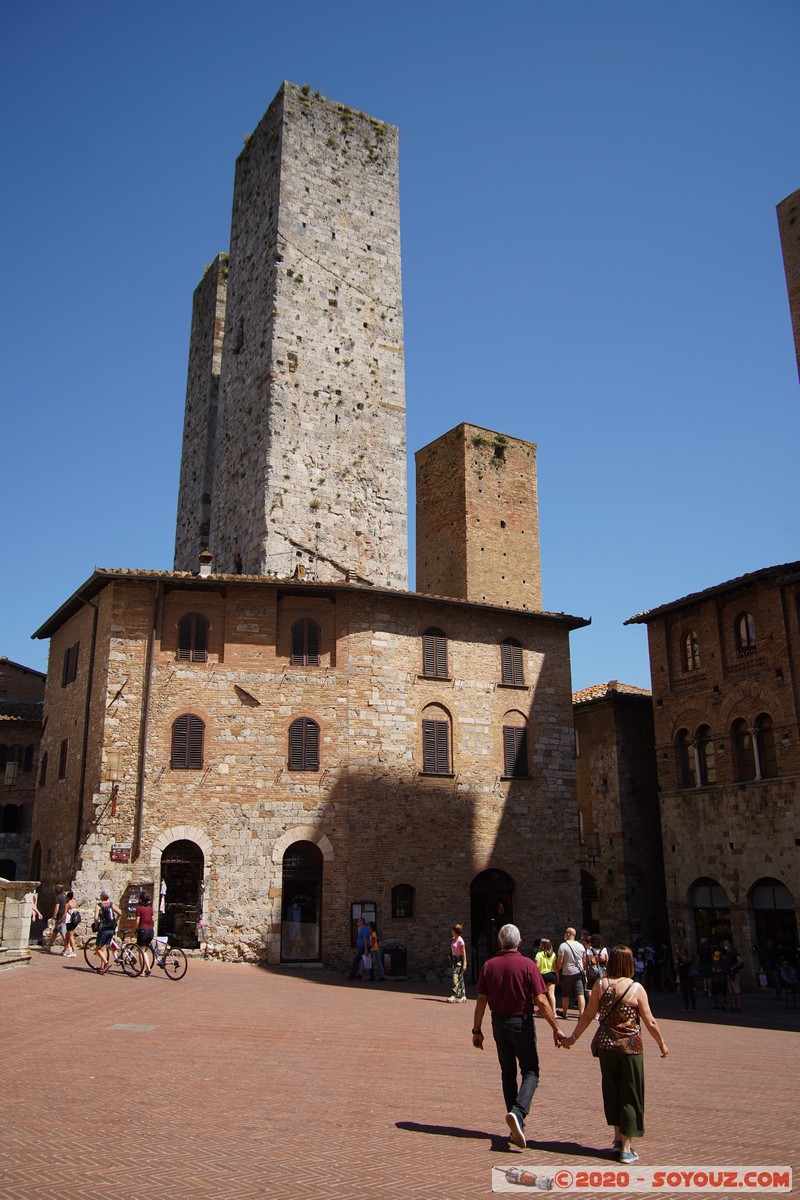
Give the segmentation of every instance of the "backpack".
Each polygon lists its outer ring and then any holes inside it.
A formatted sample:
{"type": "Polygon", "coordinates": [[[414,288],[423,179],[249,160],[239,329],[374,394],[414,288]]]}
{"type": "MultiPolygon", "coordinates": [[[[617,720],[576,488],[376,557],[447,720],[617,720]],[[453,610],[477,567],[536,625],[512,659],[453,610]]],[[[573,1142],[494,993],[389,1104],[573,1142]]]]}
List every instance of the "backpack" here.
{"type": "Polygon", "coordinates": [[[68,929],[75,929],[81,921],[81,912],[77,909],[72,909],[68,914],[68,929]]]}
{"type": "Polygon", "coordinates": [[[593,985],[597,980],[604,977],[605,973],[605,966],[596,950],[588,950],[587,955],[586,977],[589,985],[593,985]]]}
{"type": "Polygon", "coordinates": [[[98,921],[99,930],[115,929],[116,925],[116,918],[112,904],[108,903],[101,903],[99,908],[98,921]]]}

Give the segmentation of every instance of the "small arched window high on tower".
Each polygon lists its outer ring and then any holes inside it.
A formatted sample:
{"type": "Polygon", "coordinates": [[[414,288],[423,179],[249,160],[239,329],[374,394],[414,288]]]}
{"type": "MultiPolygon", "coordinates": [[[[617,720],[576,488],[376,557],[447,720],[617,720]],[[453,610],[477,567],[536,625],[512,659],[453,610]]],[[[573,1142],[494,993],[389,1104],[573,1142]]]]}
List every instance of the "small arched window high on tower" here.
{"type": "Polygon", "coordinates": [[[699,670],[700,666],[700,654],[698,637],[695,631],[687,631],[684,636],[682,645],[683,651],[683,668],[685,672],[699,670]]]}
{"type": "Polygon", "coordinates": [[[207,661],[208,637],[209,623],[201,613],[188,613],[181,618],[178,624],[178,640],[177,659],[181,661],[203,662],[207,661]]]}

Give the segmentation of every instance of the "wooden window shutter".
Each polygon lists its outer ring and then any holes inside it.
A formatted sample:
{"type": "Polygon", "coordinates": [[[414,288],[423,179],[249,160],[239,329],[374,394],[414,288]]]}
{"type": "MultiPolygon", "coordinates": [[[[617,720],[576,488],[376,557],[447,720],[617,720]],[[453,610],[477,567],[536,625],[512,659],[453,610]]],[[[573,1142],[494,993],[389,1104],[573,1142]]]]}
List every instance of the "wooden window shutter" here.
{"type": "Polygon", "coordinates": [[[502,683],[520,686],[524,684],[522,646],[513,639],[508,639],[501,645],[501,655],[502,669],[501,673],[502,683]]]}
{"type": "Polygon", "coordinates": [[[432,629],[425,632],[423,636],[423,674],[428,677],[435,678],[447,678],[447,638],[440,630],[432,629]]]}
{"type": "Polygon", "coordinates": [[[60,746],[59,769],[58,775],[59,779],[64,779],[66,776],[68,749],[68,739],[62,739],[60,746]]]}
{"type": "Polygon", "coordinates": [[[200,718],[192,714],[187,715],[188,731],[187,768],[192,769],[202,769],[203,763],[204,723],[200,718]]]}
{"type": "Polygon", "coordinates": [[[296,621],[292,628],[292,651],[291,660],[294,665],[319,665],[320,649],[320,627],[315,621],[306,619],[296,621]]]}
{"type": "Polygon", "coordinates": [[[46,784],[47,776],[48,754],[46,750],[42,755],[40,762],[39,782],[39,786],[44,787],[46,784]]]}
{"type": "Polygon", "coordinates": [[[33,766],[34,746],[31,743],[24,748],[24,757],[22,765],[22,769],[27,772],[31,771],[33,766]]]}
{"type": "Polygon", "coordinates": [[[188,719],[188,715],[183,715],[174,721],[172,729],[171,765],[173,769],[185,769],[187,764],[188,719]]]}
{"type": "Polygon", "coordinates": [[[181,661],[207,661],[208,627],[208,622],[201,614],[191,613],[184,615],[179,622],[178,629],[178,645],[176,657],[181,661]]]}
{"type": "Polygon", "coordinates": [[[505,726],[503,730],[504,764],[504,776],[509,777],[527,777],[529,773],[528,764],[526,730],[522,728],[505,726]]]}
{"type": "Polygon", "coordinates": [[[449,723],[445,720],[436,720],[424,719],[422,723],[423,737],[423,769],[425,773],[432,773],[445,774],[449,773],[449,723]]]}
{"type": "Polygon", "coordinates": [[[308,718],[299,718],[291,724],[289,731],[289,743],[288,766],[289,770],[319,770],[319,727],[316,722],[308,718]]]}

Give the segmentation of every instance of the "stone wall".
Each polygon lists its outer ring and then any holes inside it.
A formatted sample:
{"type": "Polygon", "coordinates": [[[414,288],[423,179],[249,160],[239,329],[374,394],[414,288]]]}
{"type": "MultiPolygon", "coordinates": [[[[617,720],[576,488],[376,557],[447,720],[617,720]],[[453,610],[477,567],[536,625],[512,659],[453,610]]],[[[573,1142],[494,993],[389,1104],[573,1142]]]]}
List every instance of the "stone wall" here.
{"type": "Polygon", "coordinates": [[[800,888],[796,846],[797,805],[800,788],[800,728],[798,722],[798,665],[800,661],[800,570],[798,564],[766,569],[635,619],[648,624],[667,894],[672,937],[692,948],[695,941],[695,920],[688,891],[699,879],[712,879],[726,891],[733,935],[746,962],[751,983],[758,968],[756,919],[750,901],[752,890],[761,880],[773,880],[789,889],[796,906],[800,888]],[[741,718],[752,732],[763,713],[772,718],[777,777],[738,780],[731,728],[741,718]],[[704,725],[710,727],[709,780],[683,778],[676,744],[681,730],[686,730],[693,744],[704,725]],[[735,626],[741,613],[751,613],[755,623],[755,646],[745,652],[737,651],[735,626]],[[685,639],[694,634],[698,651],[690,668],[686,659],[685,639]]]}
{"type": "Polygon", "coordinates": [[[536,445],[464,423],[417,452],[416,526],[417,568],[416,588],[420,592],[537,611],[542,607],[536,456],[536,445]]]}
{"type": "MultiPolygon", "coordinates": [[[[205,861],[204,942],[210,953],[230,958],[279,960],[283,853],[295,840],[313,841],[324,853],[321,960],[343,966],[350,956],[350,904],[375,900],[383,938],[406,944],[413,972],[430,971],[445,962],[449,925],[460,919],[470,935],[470,887],[477,874],[492,867],[508,872],[514,882],[514,915],[528,938],[556,932],[575,917],[578,903],[577,834],[567,621],[359,588],[211,578],[189,582],[177,576],[161,579],[156,638],[150,667],[146,645],[154,603],[155,582],[128,577],[108,583],[99,600],[102,634],[109,642],[92,704],[83,836],[74,876],[80,901],[92,900],[102,880],[118,898],[131,881],[158,883],[162,851],[184,836],[202,846],[205,861]],[[431,703],[446,714],[452,729],[452,771],[445,776],[422,775],[421,722],[431,703]],[[198,715],[206,726],[201,770],[171,769],[171,725],[186,711],[198,715]],[[288,726],[299,716],[309,716],[321,727],[319,771],[289,771],[287,761],[288,726]],[[177,623],[188,612],[202,612],[209,621],[209,654],[206,662],[176,661],[177,623]],[[527,725],[530,778],[504,779],[502,728],[513,716],[527,725]],[[322,653],[319,667],[291,666],[290,627],[305,615],[320,624],[322,653]],[[421,635],[434,622],[448,637],[449,678],[423,678],[421,635]],[[525,685],[512,689],[500,687],[500,642],[516,636],[524,648],[525,685]],[[110,803],[110,782],[102,780],[101,760],[112,748],[124,751],[115,812],[110,803]],[[415,888],[415,917],[391,919],[391,890],[399,882],[415,888]],[[136,845],[140,803],[140,846],[131,863],[111,862],[112,845],[136,845]],[[540,864],[547,863],[547,887],[540,887],[540,864]],[[142,791],[139,768],[144,745],[142,791]]],[[[43,797],[37,834],[56,865],[56,847],[75,827],[75,798],[58,791],[43,797]]],[[[53,639],[75,638],[74,622],[87,621],[82,610],[53,639]]],[[[74,717],[55,717],[53,737],[74,717]]]]}
{"type": "MultiPolygon", "coordinates": [[[[299,565],[313,577],[332,581],[348,574],[389,586],[407,587],[405,398],[400,264],[397,129],[287,82],[248,141],[237,162],[230,246],[230,264],[216,440],[215,480],[211,496],[210,544],[218,571],[287,576],[299,565]]],[[[184,447],[192,459],[203,455],[184,447]]]]}
{"type": "Polygon", "coordinates": [[[176,570],[197,571],[199,552],[208,549],[210,536],[211,499],[214,485],[218,397],[227,292],[228,257],[220,254],[207,269],[194,294],[180,476],[174,565],[176,570]]]}

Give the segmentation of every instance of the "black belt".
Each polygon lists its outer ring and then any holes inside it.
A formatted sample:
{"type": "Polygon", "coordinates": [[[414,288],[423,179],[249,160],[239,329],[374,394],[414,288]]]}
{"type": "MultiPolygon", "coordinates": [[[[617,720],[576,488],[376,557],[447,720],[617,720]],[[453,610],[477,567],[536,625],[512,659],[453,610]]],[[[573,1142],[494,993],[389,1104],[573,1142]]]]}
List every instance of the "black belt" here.
{"type": "Polygon", "coordinates": [[[532,1013],[518,1014],[519,1013],[511,1014],[504,1014],[493,1012],[492,1015],[498,1017],[498,1019],[505,1020],[515,1018],[526,1019],[534,1017],[532,1013]]]}

